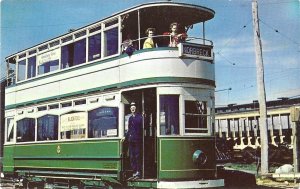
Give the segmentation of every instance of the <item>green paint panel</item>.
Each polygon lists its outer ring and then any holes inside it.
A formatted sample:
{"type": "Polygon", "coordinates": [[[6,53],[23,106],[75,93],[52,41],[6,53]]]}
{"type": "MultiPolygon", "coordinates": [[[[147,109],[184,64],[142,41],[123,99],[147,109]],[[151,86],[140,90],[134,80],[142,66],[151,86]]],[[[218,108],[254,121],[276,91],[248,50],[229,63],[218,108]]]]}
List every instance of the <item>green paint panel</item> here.
{"type": "Polygon", "coordinates": [[[119,157],[120,152],[119,151],[119,143],[117,140],[113,141],[112,140],[108,141],[82,141],[66,142],[54,143],[36,144],[20,145],[16,145],[15,157],[19,158],[20,157],[53,157],[59,158],[72,157],[91,157],[89,158],[96,157],[119,157]]]}
{"type": "Polygon", "coordinates": [[[52,169],[79,169],[88,170],[86,169],[93,170],[111,170],[116,171],[120,168],[120,164],[118,161],[110,160],[89,160],[85,159],[79,160],[70,159],[64,160],[50,160],[40,159],[38,160],[16,160],[15,163],[15,167],[18,168],[32,168],[37,169],[35,168],[52,169]]]}
{"type": "Polygon", "coordinates": [[[183,179],[199,178],[201,176],[207,175],[211,176],[211,172],[212,174],[216,168],[215,155],[215,143],[214,138],[161,138],[159,141],[159,175],[159,179],[170,179],[174,178],[183,179]],[[196,150],[200,150],[204,152],[208,158],[205,165],[199,165],[193,162],[193,155],[196,150]]]}
{"type": "MultiPolygon", "coordinates": [[[[41,168],[48,169],[72,169],[85,170],[89,169],[94,170],[110,170],[117,171],[121,169],[120,148],[119,140],[99,140],[97,141],[75,141],[54,143],[36,144],[29,144],[15,145],[14,150],[14,154],[10,148],[8,148],[6,150],[5,156],[7,160],[6,165],[14,165],[16,169],[22,168],[27,169],[37,169],[41,168]]],[[[9,169],[12,170],[13,166],[9,169]]]]}
{"type": "Polygon", "coordinates": [[[13,158],[14,154],[15,146],[13,145],[10,146],[4,146],[4,147],[3,151],[4,149],[3,164],[3,172],[13,172],[14,164],[13,158]]]}

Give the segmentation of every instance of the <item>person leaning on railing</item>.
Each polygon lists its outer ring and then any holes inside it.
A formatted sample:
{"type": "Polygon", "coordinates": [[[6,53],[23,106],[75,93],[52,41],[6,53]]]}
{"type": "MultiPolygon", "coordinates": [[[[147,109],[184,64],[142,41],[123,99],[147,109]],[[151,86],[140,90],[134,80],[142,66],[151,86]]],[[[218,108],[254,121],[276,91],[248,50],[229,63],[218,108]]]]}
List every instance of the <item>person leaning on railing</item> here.
{"type": "Polygon", "coordinates": [[[170,38],[170,42],[168,46],[171,47],[177,47],[180,42],[184,42],[187,37],[187,34],[186,33],[182,33],[178,34],[178,28],[179,26],[177,22],[175,22],[170,24],[170,32],[164,32],[163,35],[170,35],[171,39],[170,38]]]}
{"type": "Polygon", "coordinates": [[[131,34],[129,33],[128,35],[127,33],[126,40],[123,41],[122,46],[122,53],[127,53],[130,57],[136,49],[136,45],[134,45],[132,40],[131,38],[131,34]]]}
{"type": "Polygon", "coordinates": [[[145,34],[149,37],[144,41],[143,48],[143,49],[150,48],[151,48],[157,47],[157,45],[153,39],[153,37],[155,33],[155,28],[148,28],[145,33],[147,33],[145,34]]]}

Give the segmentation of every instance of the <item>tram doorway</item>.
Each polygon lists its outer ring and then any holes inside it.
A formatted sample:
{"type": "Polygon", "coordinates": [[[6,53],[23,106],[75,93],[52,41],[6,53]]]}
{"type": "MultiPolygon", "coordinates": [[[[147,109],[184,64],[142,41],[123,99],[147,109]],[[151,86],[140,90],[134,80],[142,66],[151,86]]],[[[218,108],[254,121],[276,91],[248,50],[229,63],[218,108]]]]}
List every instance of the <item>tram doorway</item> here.
{"type": "MultiPolygon", "coordinates": [[[[143,139],[142,160],[141,158],[142,166],[142,178],[156,178],[157,171],[156,150],[156,132],[157,128],[156,123],[156,109],[157,111],[156,102],[156,88],[150,88],[148,89],[143,89],[131,91],[127,91],[122,93],[122,101],[125,105],[124,109],[125,121],[125,127],[124,131],[127,132],[128,128],[128,120],[131,115],[130,110],[130,103],[135,101],[137,108],[137,112],[143,115],[143,139]]],[[[124,164],[124,171],[127,171],[131,169],[130,166],[129,157],[126,157],[124,164]]],[[[129,149],[126,146],[124,149],[125,150],[129,149]]],[[[124,154],[128,154],[126,151],[124,154]]]]}

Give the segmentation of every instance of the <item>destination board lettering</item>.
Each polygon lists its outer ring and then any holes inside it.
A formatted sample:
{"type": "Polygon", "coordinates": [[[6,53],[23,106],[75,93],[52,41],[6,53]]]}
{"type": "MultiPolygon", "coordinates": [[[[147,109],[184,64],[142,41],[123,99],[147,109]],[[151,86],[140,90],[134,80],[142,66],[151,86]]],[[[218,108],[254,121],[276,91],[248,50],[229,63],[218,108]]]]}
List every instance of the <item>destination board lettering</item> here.
{"type": "Polygon", "coordinates": [[[69,131],[79,129],[85,129],[87,125],[87,113],[85,112],[77,112],[79,113],[74,113],[62,115],[61,118],[61,132],[69,131]]]}
{"type": "Polygon", "coordinates": [[[212,59],[212,48],[211,46],[199,45],[193,45],[186,43],[181,43],[179,47],[179,56],[181,57],[183,56],[197,58],[212,59]]]}
{"type": "Polygon", "coordinates": [[[210,53],[210,49],[198,48],[199,47],[184,46],[183,49],[183,53],[186,54],[197,55],[202,56],[211,57],[210,53]]]}
{"type": "Polygon", "coordinates": [[[44,53],[39,55],[37,55],[37,61],[38,65],[42,65],[43,64],[51,61],[58,60],[60,58],[61,54],[60,48],[53,50],[49,52],[44,53]]]}

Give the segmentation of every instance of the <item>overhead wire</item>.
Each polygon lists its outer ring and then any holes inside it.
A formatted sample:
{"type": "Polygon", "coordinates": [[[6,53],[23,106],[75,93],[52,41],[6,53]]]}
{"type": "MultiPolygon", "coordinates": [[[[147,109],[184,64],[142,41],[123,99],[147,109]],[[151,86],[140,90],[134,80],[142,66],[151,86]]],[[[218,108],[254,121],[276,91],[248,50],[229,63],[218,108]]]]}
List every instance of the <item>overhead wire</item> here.
{"type": "Polygon", "coordinates": [[[282,33],[277,29],[271,26],[264,21],[260,18],[259,17],[259,21],[265,25],[266,26],[275,31],[275,33],[277,33],[281,35],[283,37],[287,39],[291,42],[295,44],[296,45],[300,45],[300,43],[296,41],[282,33]]]}

